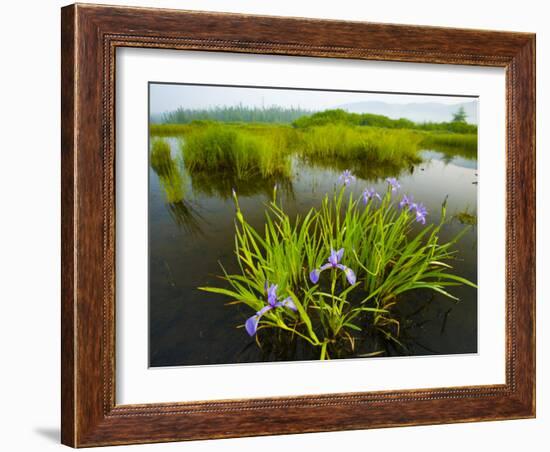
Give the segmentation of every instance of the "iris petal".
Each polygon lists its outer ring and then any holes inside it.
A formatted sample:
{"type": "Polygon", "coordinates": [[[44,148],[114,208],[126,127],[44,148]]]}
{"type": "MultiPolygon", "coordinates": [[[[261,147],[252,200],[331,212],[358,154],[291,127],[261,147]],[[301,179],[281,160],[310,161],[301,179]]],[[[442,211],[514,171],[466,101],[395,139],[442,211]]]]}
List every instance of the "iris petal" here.
{"type": "Polygon", "coordinates": [[[319,280],[320,269],[314,269],[314,270],[310,272],[310,280],[315,284],[317,284],[319,280]]]}
{"type": "Polygon", "coordinates": [[[249,336],[254,336],[256,333],[259,321],[259,316],[256,314],[247,319],[245,323],[245,328],[249,336]]]}
{"type": "Polygon", "coordinates": [[[338,258],[336,250],[335,252],[331,247],[330,257],[329,255],[328,262],[333,266],[335,266],[338,262],[338,258]]]}
{"type": "Polygon", "coordinates": [[[283,300],[280,304],[294,311],[297,311],[297,308],[291,297],[287,297],[287,298],[283,300]]]}
{"type": "Polygon", "coordinates": [[[273,306],[277,301],[277,290],[278,286],[274,284],[269,287],[267,291],[267,295],[268,303],[273,306]]]}
{"type": "Polygon", "coordinates": [[[354,272],[348,267],[344,265],[338,263],[337,267],[342,270],[345,274],[347,279],[350,284],[351,285],[355,284],[356,280],[356,276],[354,272]]]}
{"type": "Polygon", "coordinates": [[[356,276],[352,269],[350,268],[346,268],[344,271],[346,275],[347,279],[350,284],[350,285],[354,285],[356,282],[356,276]]]}
{"type": "Polygon", "coordinates": [[[250,336],[254,336],[256,333],[259,321],[262,316],[267,312],[274,308],[270,305],[266,305],[259,311],[254,315],[249,318],[245,323],[245,327],[247,332],[250,336]]]}

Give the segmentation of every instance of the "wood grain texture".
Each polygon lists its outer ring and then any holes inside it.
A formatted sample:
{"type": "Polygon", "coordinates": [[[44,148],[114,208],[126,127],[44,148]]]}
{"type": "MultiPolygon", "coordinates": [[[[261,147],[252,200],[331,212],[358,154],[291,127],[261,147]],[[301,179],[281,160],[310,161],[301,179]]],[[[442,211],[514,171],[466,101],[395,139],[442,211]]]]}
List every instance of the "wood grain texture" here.
{"type": "Polygon", "coordinates": [[[75,222],[74,213],[74,184],[75,132],[75,111],[74,98],[75,68],[74,51],[75,47],[74,12],[73,8],[62,9],[62,19],[61,40],[62,44],[61,59],[62,82],[61,87],[62,96],[61,101],[62,120],[61,141],[61,225],[62,229],[61,252],[62,259],[61,286],[62,315],[61,324],[61,377],[62,403],[61,410],[63,417],[61,439],[64,444],[75,444],[74,432],[76,387],[74,383],[75,370],[74,353],[75,325],[74,318],[76,311],[74,304],[75,299],[74,292],[74,252],[75,248],[74,227],[75,222]]]}
{"type": "Polygon", "coordinates": [[[395,25],[102,6],[77,4],[62,8],[62,432],[62,443],[75,447],[307,432],[534,417],[535,408],[535,36],[531,34],[395,25]],[[115,130],[114,73],[117,47],[140,47],[250,53],[504,67],[506,71],[507,134],[506,287],[506,384],[502,385],[203,402],[136,405],[115,405],[115,130]],[[269,417],[272,422],[259,424],[256,419],[269,417]]]}

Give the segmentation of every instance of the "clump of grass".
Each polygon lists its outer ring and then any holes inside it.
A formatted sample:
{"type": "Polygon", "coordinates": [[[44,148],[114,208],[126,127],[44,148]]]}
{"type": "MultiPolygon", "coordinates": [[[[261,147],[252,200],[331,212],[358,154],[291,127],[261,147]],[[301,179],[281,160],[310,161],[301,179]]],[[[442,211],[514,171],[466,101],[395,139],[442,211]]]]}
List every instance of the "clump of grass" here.
{"type": "Polygon", "coordinates": [[[308,160],[313,161],[319,159],[345,162],[364,161],[371,163],[402,165],[421,162],[418,152],[421,136],[417,133],[407,130],[393,130],[370,127],[356,127],[338,123],[314,127],[304,130],[301,136],[302,149],[300,154],[308,160]]]}
{"type": "Polygon", "coordinates": [[[164,176],[168,174],[172,171],[173,167],[173,163],[170,146],[166,140],[160,139],[154,139],[151,144],[150,163],[155,172],[160,176],[164,176]]]}
{"type": "Polygon", "coordinates": [[[186,134],[182,142],[182,148],[184,153],[186,166],[190,172],[203,171],[223,171],[229,174],[234,174],[239,180],[255,176],[266,177],[277,175],[289,176],[291,168],[291,163],[289,157],[287,137],[283,134],[265,130],[259,133],[246,129],[222,124],[210,124],[203,127],[193,129],[186,134]]]}
{"type": "Polygon", "coordinates": [[[392,313],[392,306],[405,300],[408,292],[420,290],[429,290],[456,299],[446,288],[463,284],[475,286],[465,279],[453,274],[450,263],[457,252],[452,248],[458,238],[442,244],[439,239],[439,231],[445,219],[445,203],[442,209],[442,221],[438,224],[429,224],[418,229],[414,226],[425,221],[426,212],[420,205],[400,202],[401,208],[392,190],[399,184],[389,180],[392,185],[383,197],[372,191],[366,191],[363,198],[357,200],[342,187],[330,197],[327,193],[320,207],[313,208],[303,217],[291,218],[277,201],[276,192],[266,212],[266,222],[263,230],[256,230],[246,220],[235,193],[236,215],[235,251],[241,272],[237,274],[224,273],[223,278],[227,283],[227,287],[201,287],[206,291],[226,295],[232,302],[248,305],[254,314],[246,322],[247,332],[254,336],[257,330],[271,330],[287,334],[289,339],[300,338],[318,350],[320,360],[335,356],[342,346],[353,352],[357,340],[365,340],[363,334],[371,327],[381,331],[385,337],[399,343],[399,322],[392,313]]]}

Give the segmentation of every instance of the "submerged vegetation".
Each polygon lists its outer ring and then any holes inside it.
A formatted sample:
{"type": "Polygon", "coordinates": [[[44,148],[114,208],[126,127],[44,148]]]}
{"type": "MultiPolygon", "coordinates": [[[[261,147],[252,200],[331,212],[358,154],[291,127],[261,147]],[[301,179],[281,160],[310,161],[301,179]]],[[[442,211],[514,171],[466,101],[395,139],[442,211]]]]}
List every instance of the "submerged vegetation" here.
{"type": "Polygon", "coordinates": [[[388,189],[384,195],[368,187],[358,199],[345,189],[356,179],[349,171],[339,178],[340,187],[323,198],[321,205],[311,208],[305,216],[292,219],[278,200],[276,187],[266,210],[265,228],[257,231],[247,221],[240,207],[237,193],[233,192],[236,209],[235,253],[241,273],[229,274],[224,270],[225,287],[201,287],[206,291],[224,295],[230,298],[232,304],[245,304],[255,312],[245,323],[246,331],[261,344],[261,337],[255,333],[265,330],[283,332],[289,340],[299,338],[318,350],[318,358],[323,359],[353,353],[357,341],[368,340],[368,334],[378,333],[399,345],[400,324],[392,309],[399,303],[406,303],[409,292],[421,290],[432,291],[456,299],[447,289],[464,284],[476,287],[473,283],[452,273],[451,263],[456,252],[453,248],[460,235],[447,242],[440,242],[439,232],[445,221],[446,202],[442,207],[441,221],[437,224],[425,224],[428,213],[423,205],[400,193],[400,183],[394,178],[387,179],[388,189]]]}
{"type": "Polygon", "coordinates": [[[477,225],[477,216],[473,211],[472,213],[469,209],[465,209],[455,214],[454,216],[461,224],[466,225],[474,226],[477,225]]]}

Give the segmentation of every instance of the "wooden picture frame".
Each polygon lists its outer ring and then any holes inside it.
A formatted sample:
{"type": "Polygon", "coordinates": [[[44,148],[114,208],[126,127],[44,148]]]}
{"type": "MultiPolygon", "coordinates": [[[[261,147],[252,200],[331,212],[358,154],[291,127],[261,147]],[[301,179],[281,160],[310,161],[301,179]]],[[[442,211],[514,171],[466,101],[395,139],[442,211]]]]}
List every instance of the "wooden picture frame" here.
{"type": "Polygon", "coordinates": [[[62,443],[75,447],[187,440],[491,420],[535,417],[535,34],[306,19],[75,4],[62,8],[62,443]],[[499,385],[355,393],[201,402],[181,402],[123,406],[115,404],[115,273],[115,50],[119,47],[136,47],[301,56],[503,67],[506,71],[506,384],[499,385]],[[271,421],[258,423],[263,417],[271,421]]]}

